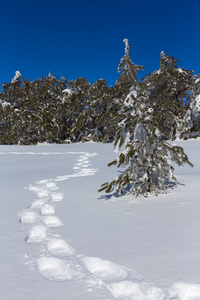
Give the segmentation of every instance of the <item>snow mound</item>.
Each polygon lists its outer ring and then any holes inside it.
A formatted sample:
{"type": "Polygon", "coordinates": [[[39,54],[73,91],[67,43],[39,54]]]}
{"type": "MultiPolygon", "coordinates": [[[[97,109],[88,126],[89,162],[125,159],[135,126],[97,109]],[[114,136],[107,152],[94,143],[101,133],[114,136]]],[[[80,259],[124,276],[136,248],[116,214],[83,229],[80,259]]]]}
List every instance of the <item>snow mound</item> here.
{"type": "Polygon", "coordinates": [[[40,242],[46,238],[47,234],[47,228],[43,225],[36,225],[34,226],[30,229],[29,234],[27,241],[28,242],[40,242]]]}
{"type": "Polygon", "coordinates": [[[172,299],[189,300],[200,300],[200,284],[188,284],[180,282],[173,284],[170,290],[170,298],[172,299]]]}
{"type": "Polygon", "coordinates": [[[44,205],[46,201],[44,200],[46,199],[37,199],[39,200],[35,200],[31,205],[31,208],[39,208],[44,205]]]}
{"type": "Polygon", "coordinates": [[[35,212],[31,211],[24,211],[23,213],[22,211],[20,222],[23,223],[35,223],[36,221],[37,214],[35,212]]]}
{"type": "Polygon", "coordinates": [[[58,188],[55,183],[50,181],[51,182],[47,182],[46,184],[46,188],[50,190],[57,190],[58,188]]]}
{"type": "Polygon", "coordinates": [[[48,204],[44,204],[41,208],[41,215],[48,215],[55,214],[55,209],[53,205],[48,204]]]}
{"type": "Polygon", "coordinates": [[[119,281],[126,279],[129,274],[129,270],[122,266],[120,266],[109,261],[107,261],[97,257],[83,257],[81,260],[85,268],[93,274],[106,282],[110,282],[119,281]]]}
{"type": "Polygon", "coordinates": [[[51,201],[54,202],[58,202],[62,200],[63,200],[63,194],[61,193],[52,193],[51,196],[51,201]]]}
{"type": "Polygon", "coordinates": [[[41,187],[36,186],[34,185],[30,185],[28,188],[29,190],[33,192],[37,192],[41,191],[41,187]]]}
{"type": "Polygon", "coordinates": [[[49,191],[49,190],[44,188],[40,186],[30,185],[28,188],[29,190],[36,193],[39,198],[44,197],[48,197],[50,192],[49,191]]]}
{"type": "Polygon", "coordinates": [[[39,198],[48,197],[50,193],[48,189],[44,189],[44,188],[40,190],[37,192],[37,195],[39,198]]]}
{"type": "Polygon", "coordinates": [[[49,252],[53,255],[58,256],[71,256],[75,254],[75,251],[72,246],[68,244],[65,240],[54,238],[52,240],[51,238],[48,242],[47,248],[49,252]]]}
{"type": "Polygon", "coordinates": [[[83,177],[81,176],[90,176],[95,175],[95,173],[99,170],[97,169],[92,169],[86,168],[84,169],[85,168],[81,169],[79,173],[78,172],[79,176],[83,177]]]}
{"type": "Polygon", "coordinates": [[[44,216],[43,219],[43,223],[48,227],[58,227],[63,226],[63,224],[58,217],[50,215],[46,216],[44,216]]]}
{"type": "Polygon", "coordinates": [[[107,286],[113,297],[118,300],[130,300],[134,299],[141,300],[164,300],[166,295],[164,291],[157,287],[151,287],[145,292],[141,289],[140,283],[136,282],[126,281],[122,281],[120,282],[111,284],[107,286]]]}
{"type": "Polygon", "coordinates": [[[57,258],[53,257],[42,257],[38,259],[37,260],[37,267],[39,272],[48,279],[54,281],[63,281],[72,279],[73,275],[73,273],[69,264],[67,264],[67,262],[57,258]]]}

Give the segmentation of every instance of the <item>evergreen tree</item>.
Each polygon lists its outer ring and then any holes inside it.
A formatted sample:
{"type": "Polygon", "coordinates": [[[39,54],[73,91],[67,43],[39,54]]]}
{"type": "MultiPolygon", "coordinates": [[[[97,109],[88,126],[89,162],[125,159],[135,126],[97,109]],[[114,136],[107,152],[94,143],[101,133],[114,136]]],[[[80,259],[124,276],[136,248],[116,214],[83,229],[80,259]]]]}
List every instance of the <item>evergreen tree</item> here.
{"type": "Polygon", "coordinates": [[[179,121],[182,120],[186,112],[189,107],[190,101],[190,96],[192,89],[192,71],[186,70],[183,68],[178,68],[177,65],[178,60],[177,60],[172,56],[167,56],[163,50],[160,57],[160,66],[158,71],[154,71],[153,74],[148,74],[144,80],[144,81],[149,92],[149,101],[153,103],[156,108],[157,105],[157,111],[159,126],[163,130],[165,139],[175,139],[177,135],[179,121]]]}
{"type": "Polygon", "coordinates": [[[4,107],[2,115],[2,128],[3,128],[0,142],[3,144],[34,144],[47,141],[52,142],[59,142],[60,138],[60,129],[62,122],[59,117],[59,113],[61,106],[61,101],[59,98],[60,93],[66,86],[65,80],[60,80],[50,75],[34,81],[30,82],[26,79],[21,80],[19,73],[14,78],[11,83],[3,85],[3,91],[1,95],[2,102],[10,104],[4,107]]]}
{"type": "Polygon", "coordinates": [[[68,83],[68,87],[70,88],[71,92],[69,96],[68,97],[68,101],[64,103],[64,107],[68,109],[69,114],[71,114],[70,119],[71,120],[68,120],[69,131],[70,137],[73,142],[85,141],[87,135],[85,131],[86,131],[86,111],[88,106],[90,102],[90,98],[92,86],[85,78],[78,78],[77,80],[73,80],[68,83]]]}
{"type": "MultiPolygon", "coordinates": [[[[88,88],[87,95],[88,97],[84,107],[79,111],[78,116],[73,123],[70,129],[71,135],[75,136],[75,141],[87,141],[91,140],[97,142],[105,142],[112,141],[117,127],[116,117],[118,114],[117,112],[119,108],[118,102],[116,99],[115,95],[117,92],[115,88],[109,87],[104,79],[98,79],[93,85],[88,88]]],[[[73,95],[77,98],[76,94],[73,95]]],[[[86,95],[85,91],[83,95],[86,95]]]]}
{"type": "Polygon", "coordinates": [[[123,69],[130,77],[129,81],[133,83],[129,94],[125,100],[123,110],[124,118],[119,125],[120,127],[116,138],[114,144],[118,152],[118,157],[107,166],[116,165],[119,167],[124,167],[125,171],[120,175],[116,177],[113,181],[105,183],[99,191],[105,190],[107,193],[113,190],[120,194],[130,192],[136,196],[141,194],[145,196],[149,194],[158,194],[170,186],[171,180],[175,180],[173,173],[173,168],[169,162],[168,157],[170,155],[171,160],[180,166],[187,163],[192,166],[182,148],[177,146],[172,146],[162,139],[163,129],[160,125],[156,104],[149,100],[150,94],[148,86],[145,81],[141,83],[138,81],[136,76],[139,68],[131,62],[127,48],[129,50],[128,41],[124,40],[126,45],[124,62],[128,62],[128,66],[124,65],[123,69]],[[130,65],[132,67],[131,72],[127,72],[130,65]]]}
{"type": "Polygon", "coordinates": [[[200,136],[200,80],[199,76],[196,75],[192,77],[192,84],[193,82],[192,89],[190,95],[190,101],[187,109],[185,112],[185,114],[182,119],[179,119],[179,121],[177,125],[177,129],[178,128],[176,137],[186,139],[191,138],[195,138],[200,136]]]}

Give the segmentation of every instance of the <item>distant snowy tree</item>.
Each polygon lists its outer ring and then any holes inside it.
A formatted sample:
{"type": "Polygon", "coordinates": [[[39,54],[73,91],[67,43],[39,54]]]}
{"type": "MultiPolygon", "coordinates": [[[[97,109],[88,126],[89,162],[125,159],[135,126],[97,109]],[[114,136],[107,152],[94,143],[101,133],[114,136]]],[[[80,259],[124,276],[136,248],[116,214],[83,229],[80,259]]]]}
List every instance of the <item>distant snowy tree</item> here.
{"type": "Polygon", "coordinates": [[[127,193],[131,193],[135,196],[142,195],[146,196],[149,194],[158,194],[170,186],[172,180],[176,180],[173,174],[173,168],[168,159],[169,155],[171,160],[180,166],[187,163],[192,166],[182,148],[177,146],[172,146],[163,139],[163,127],[160,126],[157,114],[157,103],[153,103],[149,99],[150,93],[145,82],[140,83],[137,79],[136,75],[139,68],[131,62],[127,49],[129,49],[128,42],[129,41],[125,40],[126,47],[123,62],[128,62],[128,66],[123,65],[123,70],[127,73],[132,84],[130,92],[124,102],[123,114],[124,118],[119,125],[119,129],[114,144],[118,154],[115,160],[108,164],[108,166],[114,165],[125,168],[121,175],[117,176],[113,181],[104,183],[99,191],[105,190],[108,193],[114,190],[120,194],[127,193]],[[131,72],[127,72],[129,69],[131,65],[131,72]]]}
{"type": "Polygon", "coordinates": [[[189,94],[190,100],[190,101],[186,111],[183,117],[184,118],[179,119],[179,121],[177,124],[177,132],[176,137],[186,139],[191,138],[195,138],[200,136],[200,80],[199,76],[195,75],[192,79],[193,84],[190,95],[189,94]]]}
{"type": "Polygon", "coordinates": [[[68,82],[68,86],[71,90],[71,94],[67,96],[68,100],[64,102],[63,107],[65,112],[65,116],[67,117],[68,128],[69,128],[70,139],[74,142],[84,141],[87,134],[85,132],[86,124],[86,120],[87,118],[85,113],[87,108],[89,104],[92,85],[88,82],[86,78],[78,78],[78,79],[68,82]]]}
{"type": "Polygon", "coordinates": [[[160,57],[160,65],[159,70],[153,72],[147,75],[144,81],[149,92],[149,101],[153,103],[156,108],[159,125],[163,129],[164,135],[166,139],[175,139],[177,134],[178,126],[179,121],[183,118],[189,106],[190,100],[190,94],[192,87],[192,71],[186,70],[182,68],[178,68],[177,65],[178,60],[177,60],[172,56],[167,56],[163,50],[160,57]]]}
{"type": "Polygon", "coordinates": [[[61,108],[61,100],[58,98],[62,91],[66,86],[65,81],[57,79],[51,76],[43,77],[30,83],[26,78],[21,81],[21,76],[18,74],[15,79],[11,83],[3,85],[3,90],[1,97],[4,102],[6,101],[9,105],[3,109],[2,118],[3,128],[0,142],[3,144],[33,144],[46,141],[53,142],[59,142],[60,138],[60,128],[62,125],[62,121],[59,117],[59,113],[61,108]]]}
{"type": "MultiPolygon", "coordinates": [[[[115,134],[118,122],[115,120],[118,116],[118,112],[119,108],[118,99],[116,99],[117,89],[110,87],[108,87],[106,81],[103,79],[99,79],[88,89],[87,93],[88,97],[88,101],[85,103],[85,107],[81,110],[72,126],[71,127],[70,132],[76,139],[76,141],[86,141],[105,142],[112,141],[115,134]]],[[[73,95],[77,98],[76,94],[73,95]]]]}

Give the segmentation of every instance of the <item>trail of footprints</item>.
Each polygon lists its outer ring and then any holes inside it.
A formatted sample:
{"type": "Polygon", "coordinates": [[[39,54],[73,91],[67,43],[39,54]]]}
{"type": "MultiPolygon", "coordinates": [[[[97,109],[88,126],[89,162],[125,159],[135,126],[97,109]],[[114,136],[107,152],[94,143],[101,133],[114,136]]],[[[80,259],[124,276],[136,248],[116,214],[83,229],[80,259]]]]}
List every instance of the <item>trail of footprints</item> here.
{"type": "MultiPolygon", "coordinates": [[[[20,217],[20,222],[24,224],[31,224],[28,234],[26,238],[27,243],[39,243],[41,250],[38,258],[34,258],[34,262],[39,273],[48,279],[54,281],[85,280],[89,292],[96,288],[102,290],[103,299],[118,299],[129,300],[133,299],[148,300],[160,299],[161,300],[169,299],[163,289],[158,288],[146,283],[142,282],[142,278],[131,270],[102,259],[98,257],[91,257],[76,253],[75,249],[66,241],[62,237],[55,233],[55,228],[59,227],[64,225],[60,219],[56,216],[56,211],[55,207],[57,203],[63,200],[63,194],[58,189],[56,182],[75,177],[94,175],[97,170],[88,168],[89,164],[88,158],[97,154],[85,153],[78,157],[78,161],[74,168],[75,173],[71,175],[59,176],[54,179],[48,179],[39,181],[34,184],[29,186],[28,189],[37,195],[37,199],[26,209],[21,212],[20,217]]],[[[31,256],[27,253],[26,258],[31,256]]]]}

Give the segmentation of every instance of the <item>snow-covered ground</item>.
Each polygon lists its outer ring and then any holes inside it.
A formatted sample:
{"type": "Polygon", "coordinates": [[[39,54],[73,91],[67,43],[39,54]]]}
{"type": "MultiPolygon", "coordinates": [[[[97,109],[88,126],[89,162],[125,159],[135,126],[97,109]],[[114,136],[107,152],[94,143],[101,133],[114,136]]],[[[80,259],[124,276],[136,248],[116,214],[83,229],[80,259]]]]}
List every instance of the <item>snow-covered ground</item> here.
{"type": "Polygon", "coordinates": [[[119,300],[200,300],[200,159],[200,139],[178,142],[189,156],[194,168],[187,166],[183,168],[176,167],[175,174],[179,182],[177,187],[165,194],[158,197],[142,198],[127,196],[117,198],[96,192],[101,184],[115,177],[118,171],[115,167],[107,168],[107,163],[115,158],[112,144],[96,144],[92,143],[64,145],[12,146],[0,146],[0,208],[0,257],[1,261],[0,274],[0,299],[5,300],[55,300],[101,300],[106,299],[119,300]]]}

